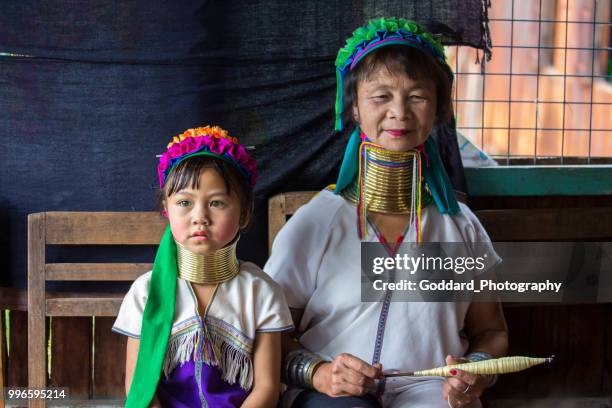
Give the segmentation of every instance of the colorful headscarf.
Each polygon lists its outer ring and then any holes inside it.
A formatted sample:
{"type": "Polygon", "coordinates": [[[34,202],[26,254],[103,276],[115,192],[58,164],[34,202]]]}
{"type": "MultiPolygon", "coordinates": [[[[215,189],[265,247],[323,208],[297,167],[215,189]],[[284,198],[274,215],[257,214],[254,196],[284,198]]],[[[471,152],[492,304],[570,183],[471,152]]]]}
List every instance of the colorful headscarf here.
{"type": "MultiPolygon", "coordinates": [[[[343,86],[344,80],[348,74],[366,55],[379,48],[391,45],[401,45],[415,48],[433,57],[448,75],[452,84],[453,76],[452,72],[446,61],[442,44],[433,36],[416,23],[405,19],[387,18],[372,19],[363,27],[359,27],[347,41],[345,46],[339,50],[335,63],[337,80],[335,110],[335,129],[340,132],[345,127],[342,121],[343,107],[343,86]]],[[[423,176],[438,208],[441,213],[455,214],[460,211],[452,186],[444,168],[435,142],[430,136],[424,144],[423,149],[427,157],[426,165],[423,169],[423,176]]],[[[350,137],[345,153],[336,185],[335,192],[339,193],[347,187],[358,174],[359,153],[361,142],[361,131],[357,125],[350,137]]],[[[450,125],[454,127],[454,119],[450,125]]]]}
{"type": "MultiPolygon", "coordinates": [[[[149,287],[148,297],[143,314],[138,358],[125,407],[148,407],[154,398],[161,375],[174,317],[177,281],[177,248],[169,225],[160,242],[155,259],[149,287]]],[[[229,136],[227,131],[215,126],[207,126],[188,130],[173,139],[168,145],[167,151],[159,158],[158,173],[161,189],[173,168],[182,161],[190,157],[201,155],[215,157],[234,164],[254,187],[257,175],[256,163],[248,154],[244,146],[238,143],[237,139],[229,136]]]]}

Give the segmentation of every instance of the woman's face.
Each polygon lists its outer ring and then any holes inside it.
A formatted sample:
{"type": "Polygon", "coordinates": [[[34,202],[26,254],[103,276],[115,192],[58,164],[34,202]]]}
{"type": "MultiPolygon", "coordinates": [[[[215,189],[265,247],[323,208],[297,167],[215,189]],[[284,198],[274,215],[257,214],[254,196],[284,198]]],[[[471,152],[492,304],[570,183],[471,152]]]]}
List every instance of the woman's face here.
{"type": "Polygon", "coordinates": [[[403,73],[390,72],[383,64],[373,72],[367,80],[361,81],[357,84],[357,99],[353,106],[353,113],[355,121],[359,124],[361,129],[372,142],[392,151],[408,151],[425,142],[431,132],[436,120],[436,90],[435,83],[431,80],[415,80],[408,77],[403,73]]]}

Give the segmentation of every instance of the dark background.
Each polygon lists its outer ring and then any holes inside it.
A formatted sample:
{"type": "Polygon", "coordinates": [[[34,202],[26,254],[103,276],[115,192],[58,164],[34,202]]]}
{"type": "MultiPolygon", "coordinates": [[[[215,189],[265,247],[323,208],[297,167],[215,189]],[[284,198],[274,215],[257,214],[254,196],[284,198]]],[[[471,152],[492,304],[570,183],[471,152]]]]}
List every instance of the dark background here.
{"type": "MultiPolygon", "coordinates": [[[[245,144],[255,146],[254,154],[260,169],[255,220],[239,246],[240,257],[263,265],[267,256],[266,198],[281,191],[319,189],[335,180],[347,136],[332,133],[335,86],[334,56],[354,29],[369,18],[392,15],[415,19],[439,32],[445,32],[445,44],[466,44],[486,49],[486,0],[456,1],[290,1],[122,1],[98,0],[89,2],[52,0],[44,2],[24,0],[3,2],[0,23],[0,286],[25,287],[27,263],[27,213],[55,210],[126,211],[154,210],[157,154],[161,154],[171,137],[190,127],[218,123],[245,144]]],[[[444,148],[445,163],[457,188],[464,189],[460,163],[452,133],[444,132],[438,135],[444,148]]],[[[94,255],[104,259],[104,250],[94,255]]]]}

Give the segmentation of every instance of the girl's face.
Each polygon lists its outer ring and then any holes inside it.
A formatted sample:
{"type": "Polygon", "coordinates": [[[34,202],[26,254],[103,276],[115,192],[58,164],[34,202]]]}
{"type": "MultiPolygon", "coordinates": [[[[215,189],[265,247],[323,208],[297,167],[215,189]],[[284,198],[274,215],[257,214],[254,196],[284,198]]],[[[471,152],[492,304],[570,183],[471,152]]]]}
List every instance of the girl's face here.
{"type": "Polygon", "coordinates": [[[228,193],[224,180],[213,168],[206,168],[200,173],[198,189],[185,188],[166,198],[164,205],[167,212],[172,233],[175,241],[191,251],[198,254],[209,255],[229,244],[236,236],[240,228],[240,202],[235,192],[228,193]]]}
{"type": "Polygon", "coordinates": [[[382,65],[373,72],[367,80],[362,81],[357,84],[357,99],[353,106],[353,112],[354,118],[371,141],[393,151],[408,151],[425,142],[431,132],[436,119],[436,87],[434,82],[430,80],[415,80],[408,77],[403,73],[391,73],[386,66],[382,65]]]}

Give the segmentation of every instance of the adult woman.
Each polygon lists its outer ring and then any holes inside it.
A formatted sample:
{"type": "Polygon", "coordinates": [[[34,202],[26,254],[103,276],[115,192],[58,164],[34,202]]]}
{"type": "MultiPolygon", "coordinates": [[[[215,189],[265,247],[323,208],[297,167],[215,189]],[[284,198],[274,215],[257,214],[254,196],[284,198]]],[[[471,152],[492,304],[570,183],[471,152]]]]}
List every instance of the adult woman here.
{"type": "Polygon", "coordinates": [[[452,124],[451,97],[452,74],[444,59],[442,47],[432,36],[413,22],[393,18],[373,20],[357,30],[340,51],[336,62],[338,83],[336,106],[336,130],[342,130],[344,121],[352,121],[354,127],[334,191],[327,188],[296,213],[276,238],[270,259],[264,269],[283,287],[300,336],[285,344],[285,371],[290,387],[284,400],[295,406],[379,406],[404,407],[479,406],[478,398],[490,382],[489,378],[458,371],[456,376],[443,381],[439,378],[401,381],[391,389],[382,377],[382,367],[409,370],[429,368],[466,359],[475,360],[500,356],[507,350],[507,329],[500,305],[480,303],[392,303],[392,294],[387,293],[381,302],[364,303],[360,297],[360,242],[381,242],[393,253],[392,242],[464,242],[468,246],[485,242],[492,265],[499,261],[482,226],[467,207],[456,202],[433,140],[429,137],[434,125],[452,124]]]}

